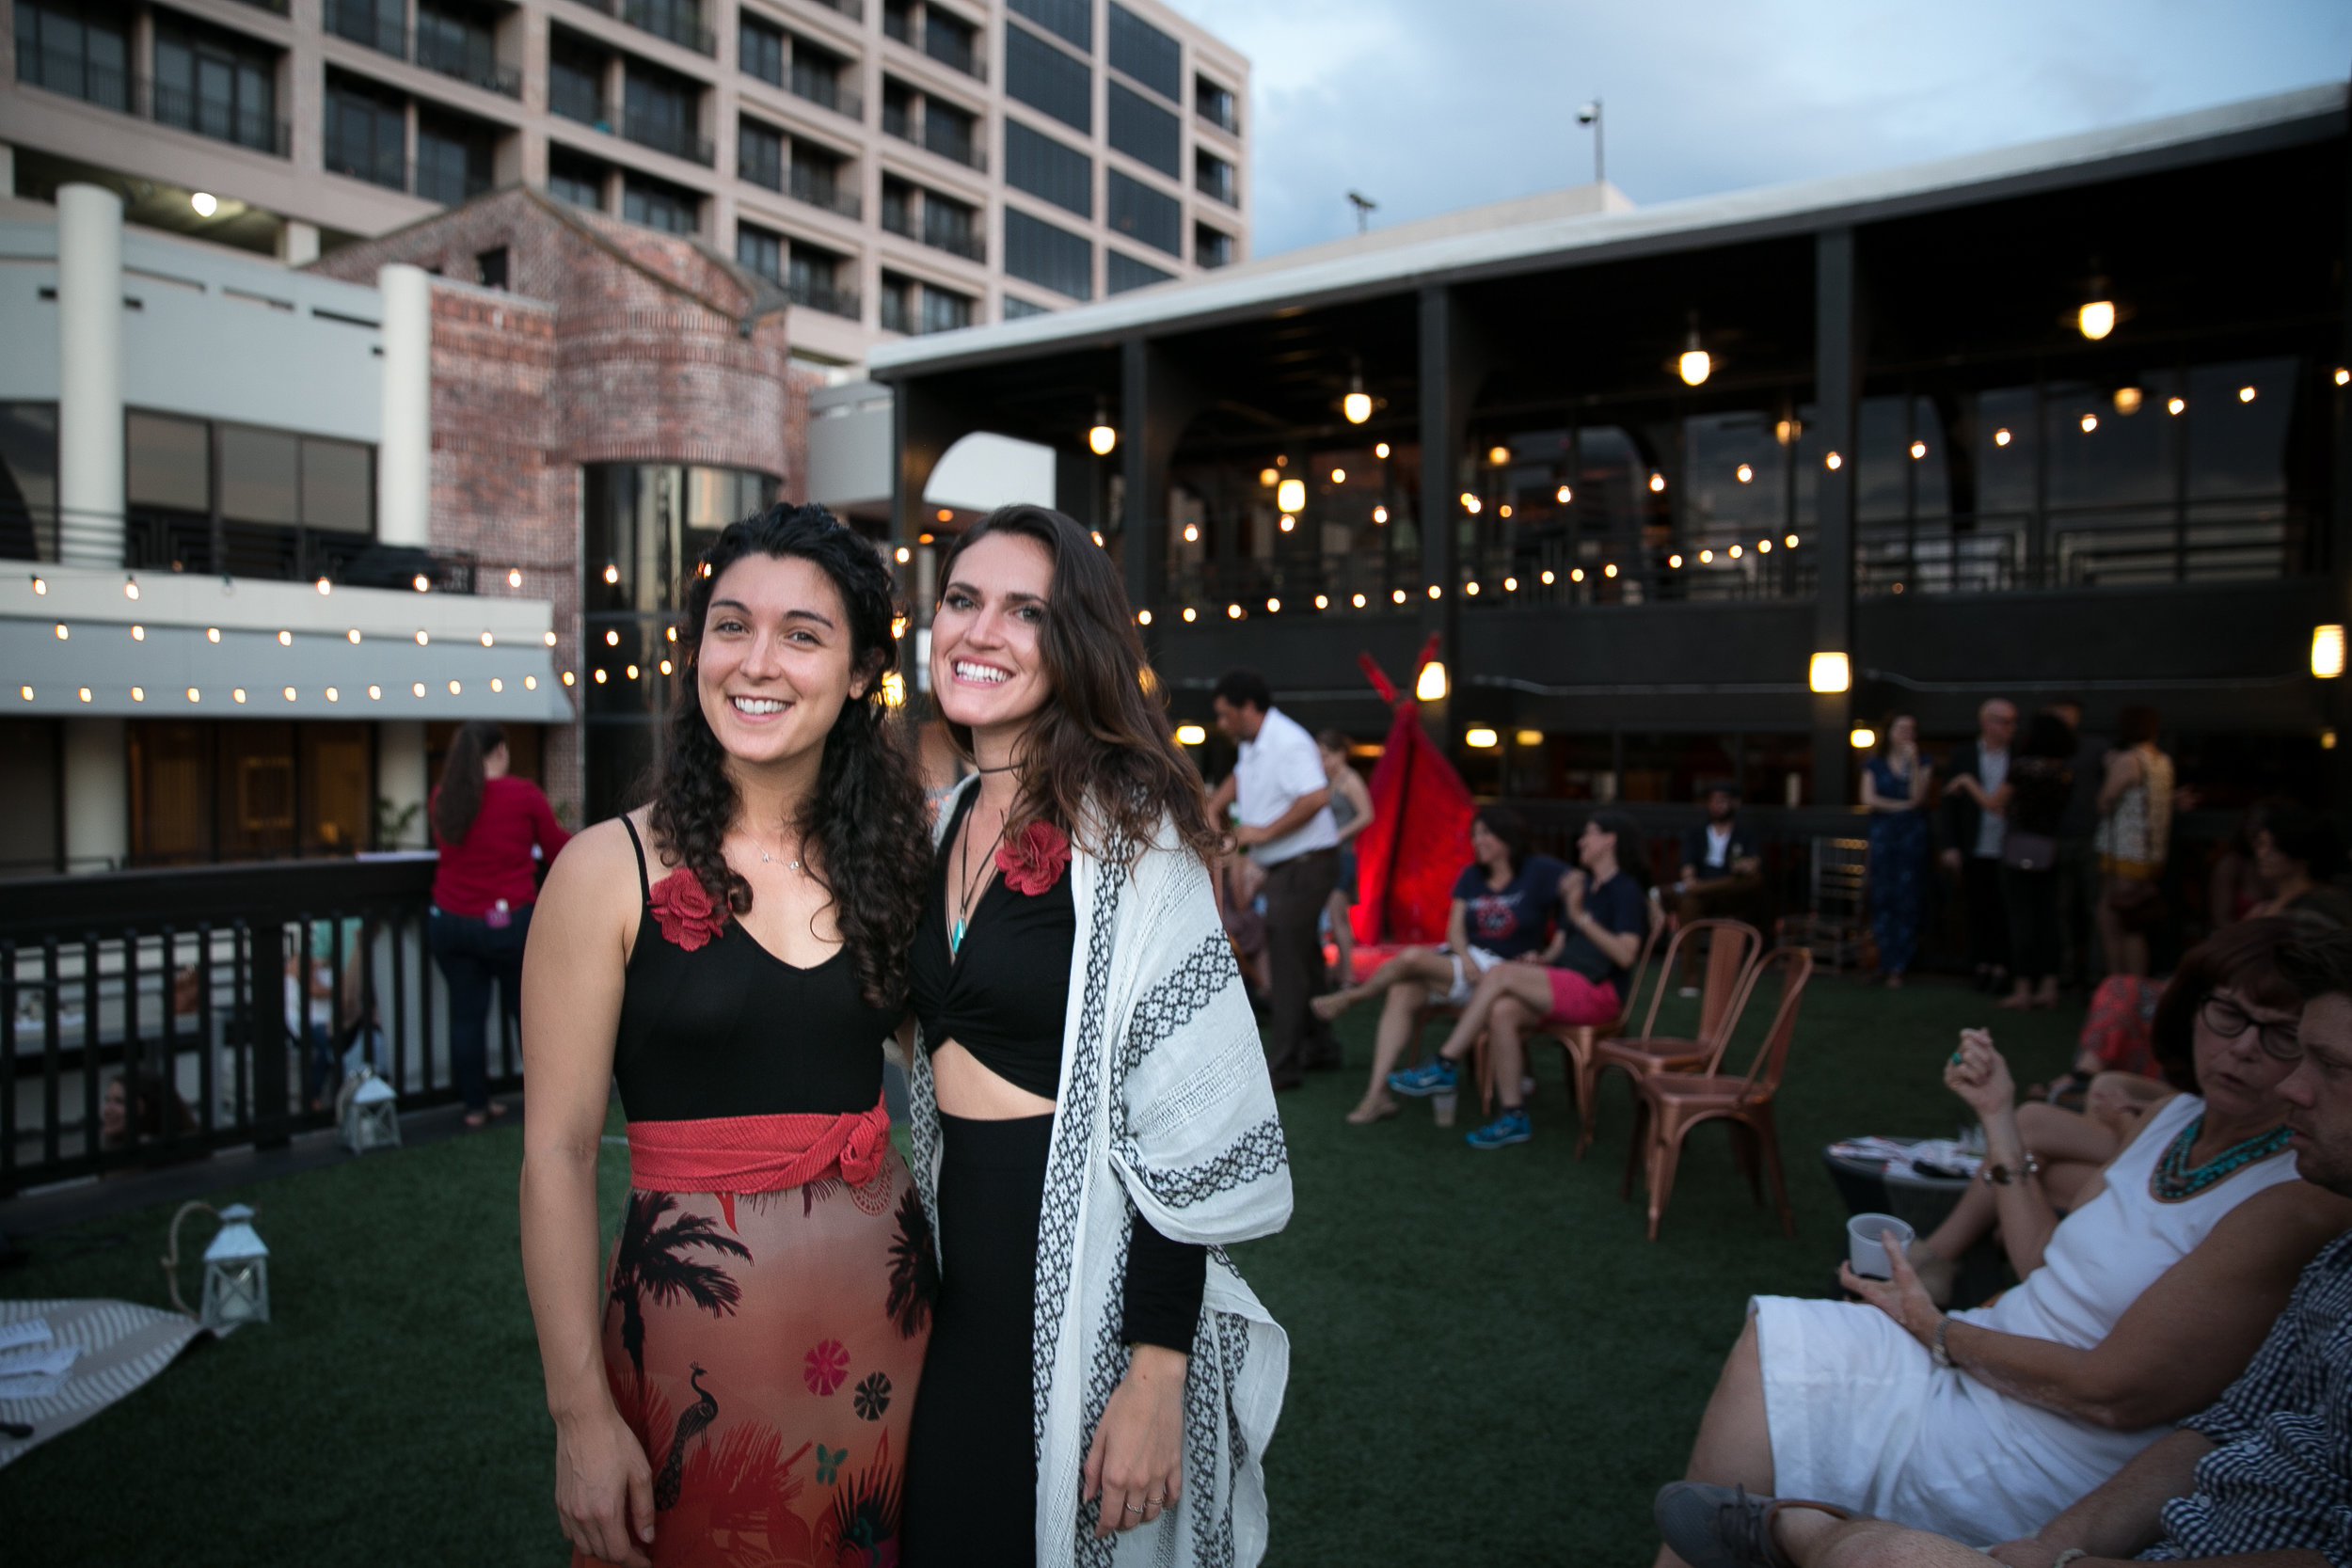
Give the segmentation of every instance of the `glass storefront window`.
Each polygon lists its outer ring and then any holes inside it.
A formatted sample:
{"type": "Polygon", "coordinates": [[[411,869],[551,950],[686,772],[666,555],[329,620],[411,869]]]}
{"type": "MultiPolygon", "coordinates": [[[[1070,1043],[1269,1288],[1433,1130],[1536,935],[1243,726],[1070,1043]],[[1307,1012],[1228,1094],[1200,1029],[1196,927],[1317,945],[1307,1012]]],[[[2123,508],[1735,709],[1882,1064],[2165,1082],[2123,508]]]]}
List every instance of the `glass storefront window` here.
{"type": "Polygon", "coordinates": [[[223,423],[218,430],[221,473],[221,512],[237,521],[293,525],[300,522],[298,437],[280,432],[223,423]]]}
{"type": "Polygon", "coordinates": [[[127,417],[127,498],[133,505],[151,505],[196,513],[209,512],[211,505],[211,464],[209,426],[202,421],[132,411],[127,417]]]}
{"type": "Polygon", "coordinates": [[[301,511],[305,526],[361,533],[373,531],[373,449],[360,444],[305,437],[301,444],[301,511]]]}

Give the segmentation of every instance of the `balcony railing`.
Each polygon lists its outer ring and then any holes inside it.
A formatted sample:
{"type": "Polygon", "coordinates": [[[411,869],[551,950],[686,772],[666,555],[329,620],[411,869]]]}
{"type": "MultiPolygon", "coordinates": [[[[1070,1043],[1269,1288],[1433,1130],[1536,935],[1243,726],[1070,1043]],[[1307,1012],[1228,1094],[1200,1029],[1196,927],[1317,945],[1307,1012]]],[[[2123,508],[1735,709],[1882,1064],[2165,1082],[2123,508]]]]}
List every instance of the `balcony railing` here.
{"type": "Polygon", "coordinates": [[[415,39],[415,63],[427,70],[517,100],[521,94],[521,73],[518,69],[499,62],[493,55],[474,44],[458,42],[421,32],[415,39]]]}
{"type": "Polygon", "coordinates": [[[382,544],[368,532],[214,520],[200,514],[135,508],[124,519],[62,512],[56,507],[0,503],[0,560],[302,582],[326,579],[345,586],[415,590],[420,578],[431,591],[469,594],[475,591],[476,561],[471,554],[382,544]]]}
{"type": "Polygon", "coordinates": [[[787,194],[796,199],[854,220],[862,216],[862,200],[855,191],[842,188],[837,179],[829,173],[821,175],[808,165],[795,164],[789,167],[787,194]]]}
{"type": "Polygon", "coordinates": [[[861,299],[855,289],[816,279],[801,278],[787,281],[786,291],[792,304],[804,307],[855,321],[861,317],[861,299]]]}
{"type": "Polygon", "coordinates": [[[985,261],[986,249],[984,237],[969,226],[947,227],[930,222],[928,214],[920,239],[925,245],[976,261],[985,261]]]}
{"type": "Polygon", "coordinates": [[[906,334],[914,330],[910,323],[912,312],[904,289],[885,289],[881,298],[879,325],[882,330],[906,334]]]}
{"type": "MultiPolygon", "coordinates": [[[[436,859],[412,857],[132,871],[16,881],[0,925],[0,1196],[51,1181],[197,1159],[231,1145],[281,1146],[297,1132],[332,1126],[335,1090],[346,1063],[369,1062],[412,1109],[458,1098],[442,1016],[447,1002],[424,937],[436,859]],[[332,1022],[312,1022],[307,1005],[289,1006],[290,973],[304,973],[332,995],[332,1022]],[[133,1111],[118,1138],[101,1132],[108,1083],[119,1076],[133,1111]]],[[[519,1084],[518,1041],[501,1025],[491,1041],[492,1085],[504,1091],[519,1084]]]]}
{"type": "Polygon", "coordinates": [[[453,170],[446,165],[429,160],[407,160],[400,149],[348,149],[330,137],[323,158],[326,172],[359,179],[390,190],[401,191],[444,205],[455,206],[492,188],[492,182],[486,175],[453,170]]]}
{"type": "Polygon", "coordinates": [[[671,0],[580,0],[583,4],[652,35],[706,55],[715,55],[716,37],[702,24],[698,7],[671,0]]]}
{"type": "Polygon", "coordinates": [[[522,87],[520,70],[499,62],[485,38],[456,39],[422,26],[411,31],[400,16],[386,17],[363,0],[328,0],[323,17],[327,32],[396,58],[410,59],[423,69],[517,100],[522,87]]]}
{"type": "Polygon", "coordinates": [[[1220,164],[1215,167],[1197,167],[1195,184],[1199,192],[1230,206],[1238,206],[1231,167],[1220,164]]]}
{"type": "Polygon", "coordinates": [[[326,32],[397,58],[406,59],[408,53],[404,5],[387,15],[369,0],[326,0],[322,18],[326,32]]]}
{"type": "Polygon", "coordinates": [[[854,119],[863,119],[863,99],[855,89],[842,83],[837,69],[821,69],[796,61],[789,71],[787,88],[792,94],[854,119]]]}
{"type": "Polygon", "coordinates": [[[1196,100],[1196,113],[1204,122],[1232,135],[1239,135],[1238,118],[1229,101],[1221,106],[1211,102],[1196,100]]]}
{"type": "Polygon", "coordinates": [[[2276,578],[2324,570],[2324,535],[2283,494],[2142,506],[2055,508],[2042,514],[2013,512],[1900,521],[1867,521],[1858,526],[1854,578],[1858,592],[1872,594],[2000,592],[2025,588],[2120,586],[2276,578]]]}
{"type": "Polygon", "coordinates": [[[984,172],[988,166],[985,150],[971,135],[954,121],[939,117],[911,115],[904,106],[884,102],[882,123],[884,134],[908,142],[966,167],[984,172]]]}
{"type": "Polygon", "coordinates": [[[707,166],[715,163],[715,149],[711,140],[667,119],[637,110],[628,110],[624,115],[622,134],[627,140],[707,166]]]}
{"type": "Polygon", "coordinates": [[[19,59],[18,83],[40,86],[93,104],[215,139],[283,157],[289,155],[291,138],[289,121],[246,106],[201,99],[183,89],[52,51],[19,59]]]}
{"type": "Polygon", "coordinates": [[[808,0],[811,4],[833,10],[852,22],[862,23],[865,12],[863,0],[808,0]]]}
{"type": "Polygon", "coordinates": [[[974,48],[971,40],[952,30],[931,25],[928,17],[922,52],[928,56],[962,73],[983,82],[987,80],[986,60],[974,48]]]}

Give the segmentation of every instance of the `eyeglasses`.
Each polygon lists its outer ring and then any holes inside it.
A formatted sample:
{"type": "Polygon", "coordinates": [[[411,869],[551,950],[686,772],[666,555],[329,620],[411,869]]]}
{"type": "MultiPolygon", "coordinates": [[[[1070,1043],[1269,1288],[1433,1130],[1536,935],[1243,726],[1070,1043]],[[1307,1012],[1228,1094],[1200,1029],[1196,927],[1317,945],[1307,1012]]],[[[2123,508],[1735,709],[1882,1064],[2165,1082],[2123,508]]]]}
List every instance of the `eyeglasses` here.
{"type": "Polygon", "coordinates": [[[2219,995],[2210,996],[2200,1008],[2200,1020],[2217,1036],[2235,1042],[2250,1029],[2259,1028],[2259,1042],[2263,1052],[2275,1058],[2288,1061],[2299,1058],[2302,1053],[2298,1023],[2274,1021],[2259,1022],[2235,1003],[2219,995]]]}

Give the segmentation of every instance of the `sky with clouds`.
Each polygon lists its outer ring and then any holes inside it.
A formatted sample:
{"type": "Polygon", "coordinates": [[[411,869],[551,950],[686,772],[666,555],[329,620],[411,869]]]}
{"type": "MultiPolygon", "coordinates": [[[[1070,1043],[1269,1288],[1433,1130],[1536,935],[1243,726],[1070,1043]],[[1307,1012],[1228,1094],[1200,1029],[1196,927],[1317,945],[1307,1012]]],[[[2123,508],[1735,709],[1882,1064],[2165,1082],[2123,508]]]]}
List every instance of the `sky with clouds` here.
{"type": "Polygon", "coordinates": [[[2330,81],[2352,74],[2352,3],[2327,0],[1167,0],[1249,55],[1254,254],[1265,255],[1352,232],[1351,187],[1379,201],[1375,226],[1590,180],[1593,138],[1575,123],[1579,104],[1603,99],[1608,177],[1639,204],[1899,165],[2148,119],[2330,81]]]}

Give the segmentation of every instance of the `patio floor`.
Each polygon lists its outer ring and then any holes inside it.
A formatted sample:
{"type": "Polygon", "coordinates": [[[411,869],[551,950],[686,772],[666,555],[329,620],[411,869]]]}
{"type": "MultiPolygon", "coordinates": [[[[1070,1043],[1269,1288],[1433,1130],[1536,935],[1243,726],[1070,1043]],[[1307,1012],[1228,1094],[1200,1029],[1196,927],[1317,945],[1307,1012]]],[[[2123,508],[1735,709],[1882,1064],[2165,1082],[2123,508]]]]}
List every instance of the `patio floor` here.
{"type": "MultiPolygon", "coordinates": [[[[1645,1241],[1640,1206],[1617,1198],[1630,1114],[1621,1080],[1604,1088],[1599,1144],[1579,1163],[1556,1053],[1539,1062],[1534,1143],[1473,1154],[1419,1107],[1367,1129],[1341,1120],[1360,1090],[1373,1009],[1343,1022],[1350,1066],[1281,1098],[1298,1203],[1285,1233],[1235,1250],[1236,1259],[1292,1338],[1292,1383],[1268,1465],[1273,1564],[1645,1563],[1650,1494],[1677,1472],[1748,1293],[1827,1291],[1844,1215],[1815,1152],[1829,1138],[1862,1132],[1949,1135],[1963,1117],[1937,1076],[1957,1027],[1990,1022],[2023,1082],[2063,1069],[2081,1011],[2007,1015],[1972,991],[1930,982],[1895,994],[1823,977],[1808,994],[1780,1111],[1800,1234],[1790,1242],[1749,1198],[1720,1132],[1695,1135],[1658,1243],[1645,1241]]],[[[215,1196],[252,1202],[273,1254],[273,1324],[195,1348],[147,1387],[0,1473],[11,1558],[55,1565],[149,1560],[240,1568],[345,1560],[560,1564],[565,1556],[549,1507],[551,1436],[516,1258],[517,1131],[500,1130],[279,1178],[215,1196]]],[[[0,1293],[16,1298],[109,1296],[162,1305],[161,1255],[168,1204],[87,1220],[31,1238],[32,1263],[0,1275],[0,1293]]],[[[608,1226],[625,1179],[616,1159],[603,1180],[608,1226]]]]}

